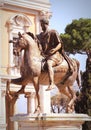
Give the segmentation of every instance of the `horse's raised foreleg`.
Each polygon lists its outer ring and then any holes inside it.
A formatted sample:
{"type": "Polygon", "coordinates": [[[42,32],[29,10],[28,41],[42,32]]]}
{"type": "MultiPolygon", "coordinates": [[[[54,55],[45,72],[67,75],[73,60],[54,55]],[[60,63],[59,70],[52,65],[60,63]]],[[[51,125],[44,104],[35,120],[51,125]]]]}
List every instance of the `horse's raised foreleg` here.
{"type": "Polygon", "coordinates": [[[10,83],[18,85],[23,85],[25,80],[24,78],[20,77],[21,78],[12,79],[11,78],[10,83]]]}
{"type": "Polygon", "coordinates": [[[40,103],[39,90],[39,77],[35,76],[37,77],[33,77],[33,82],[36,93],[37,100],[38,104],[37,103],[37,108],[36,108],[34,113],[40,113],[40,103]]]}
{"type": "Polygon", "coordinates": [[[6,84],[6,95],[7,95],[9,100],[13,100],[11,99],[13,98],[10,91],[10,84],[11,80],[8,80],[6,84]]]}
{"type": "Polygon", "coordinates": [[[19,91],[16,92],[16,94],[19,94],[24,93],[24,90],[27,84],[27,80],[25,80],[25,79],[21,77],[21,78],[16,79],[12,79],[11,82],[12,83],[18,85],[22,85],[22,86],[19,91]]]}
{"type": "Polygon", "coordinates": [[[24,93],[24,90],[26,86],[26,82],[25,81],[22,77],[20,78],[7,80],[7,83],[6,92],[10,100],[11,100],[15,97],[13,96],[17,96],[21,93],[24,93]],[[10,86],[11,82],[12,84],[21,85],[22,85],[21,89],[18,91],[13,95],[11,94],[10,90],[10,86]]]}

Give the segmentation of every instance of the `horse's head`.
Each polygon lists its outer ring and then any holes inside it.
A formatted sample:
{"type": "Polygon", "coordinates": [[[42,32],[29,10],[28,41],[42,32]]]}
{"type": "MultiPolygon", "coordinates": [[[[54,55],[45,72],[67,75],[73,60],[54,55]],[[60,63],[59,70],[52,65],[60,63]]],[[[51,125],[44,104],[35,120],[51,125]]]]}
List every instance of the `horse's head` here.
{"type": "Polygon", "coordinates": [[[13,40],[8,41],[11,43],[12,41],[13,45],[13,54],[17,56],[19,56],[21,51],[27,47],[27,42],[23,36],[23,35],[20,34],[22,33],[18,33],[18,37],[17,38],[13,38],[13,40]]]}
{"type": "Polygon", "coordinates": [[[23,50],[26,50],[31,51],[34,56],[33,52],[34,54],[36,51],[37,56],[39,54],[40,56],[40,51],[38,46],[36,38],[33,34],[34,33],[28,32],[23,34],[19,33],[18,34],[18,38],[13,38],[13,40],[9,42],[12,42],[13,44],[13,54],[18,56],[22,53],[19,53],[23,50]],[[35,51],[32,51],[33,50],[35,51]]]}

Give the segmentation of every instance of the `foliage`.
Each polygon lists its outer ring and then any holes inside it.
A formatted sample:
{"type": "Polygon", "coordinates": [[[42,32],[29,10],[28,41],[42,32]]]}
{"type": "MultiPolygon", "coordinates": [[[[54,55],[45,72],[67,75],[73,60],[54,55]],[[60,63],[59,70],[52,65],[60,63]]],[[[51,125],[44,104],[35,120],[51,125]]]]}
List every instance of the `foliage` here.
{"type": "MultiPolygon", "coordinates": [[[[81,80],[82,78],[82,88],[79,96],[79,94],[77,94],[78,98],[76,102],[76,104],[75,108],[77,113],[81,113],[88,114],[90,117],[91,115],[91,51],[88,52],[90,52],[87,59],[86,66],[86,71],[82,73],[81,80]]],[[[83,130],[91,130],[91,122],[85,122],[83,125],[83,130]]]]}
{"type": "MultiPolygon", "coordinates": [[[[69,54],[74,54],[78,53],[82,54],[87,53],[88,59],[87,57],[86,66],[86,71],[84,72],[82,72],[81,79],[82,83],[82,87],[80,92],[81,93],[77,92],[77,99],[75,105],[75,109],[76,113],[80,113],[89,114],[87,115],[91,116],[91,19],[85,19],[81,18],[78,20],[73,20],[71,24],[67,25],[65,29],[65,33],[64,34],[60,34],[60,36],[63,42],[63,46],[65,51],[69,54]]],[[[91,122],[85,122],[83,125],[83,130],[91,130],[91,122]]]]}
{"type": "Polygon", "coordinates": [[[51,111],[54,113],[65,113],[66,109],[66,107],[69,101],[67,97],[63,94],[58,93],[58,94],[55,95],[51,97],[51,111]]]}
{"type": "MultiPolygon", "coordinates": [[[[78,20],[73,20],[71,24],[67,25],[65,29],[65,33],[64,34],[60,34],[60,36],[63,42],[63,46],[65,51],[69,54],[74,54],[78,53],[82,54],[87,53],[88,57],[86,63],[86,71],[82,73],[81,78],[82,83],[82,87],[80,93],[78,91],[77,95],[77,99],[75,105],[75,109],[76,113],[80,113],[89,114],[87,115],[91,116],[91,19],[85,19],[81,18],[78,20]]],[[[85,122],[82,129],[85,130],[91,130],[91,122],[85,122]]]]}
{"type": "Polygon", "coordinates": [[[64,34],[60,34],[61,40],[62,38],[64,48],[66,52],[73,53],[71,54],[79,53],[83,54],[84,52],[90,48],[91,48],[91,19],[85,19],[81,18],[78,20],[73,20],[72,23],[67,25],[65,29],[65,33],[64,34]]]}

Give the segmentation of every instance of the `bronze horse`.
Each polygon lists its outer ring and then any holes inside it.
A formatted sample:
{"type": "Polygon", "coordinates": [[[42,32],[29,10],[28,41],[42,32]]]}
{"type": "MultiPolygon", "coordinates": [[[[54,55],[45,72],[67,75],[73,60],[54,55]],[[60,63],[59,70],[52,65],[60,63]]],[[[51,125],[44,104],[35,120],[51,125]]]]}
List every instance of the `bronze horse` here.
{"type": "MultiPolygon", "coordinates": [[[[19,34],[19,38],[17,40],[15,44],[14,50],[13,50],[15,55],[19,54],[23,49],[24,51],[24,53],[22,65],[20,69],[21,75],[21,77],[16,79],[12,79],[7,81],[8,90],[8,94],[10,93],[9,86],[10,88],[10,83],[16,84],[18,85],[22,85],[21,89],[16,93],[19,94],[23,91],[24,93],[24,89],[25,87],[28,83],[33,83],[35,90],[38,103],[36,110],[37,111],[41,110],[40,105],[40,98],[38,93],[39,91],[39,86],[40,84],[47,85],[49,84],[49,80],[48,73],[47,71],[42,71],[42,69],[41,69],[43,57],[42,56],[37,43],[32,34],[30,37],[27,33],[23,34],[19,34]]],[[[62,58],[59,64],[59,65],[53,67],[55,73],[54,78],[55,84],[59,90],[61,92],[65,94],[70,100],[70,101],[67,107],[68,113],[69,111],[69,109],[73,110],[73,106],[76,99],[76,95],[74,90],[73,87],[74,82],[77,81],[77,82],[79,86],[79,62],[77,60],[73,59],[72,58],[72,62],[74,69],[73,73],[67,80],[64,84],[61,84],[61,82],[64,78],[69,69],[68,65],[66,61],[62,56],[61,54],[60,54],[62,58]]],[[[13,40],[12,42],[14,42],[13,40]]]]}

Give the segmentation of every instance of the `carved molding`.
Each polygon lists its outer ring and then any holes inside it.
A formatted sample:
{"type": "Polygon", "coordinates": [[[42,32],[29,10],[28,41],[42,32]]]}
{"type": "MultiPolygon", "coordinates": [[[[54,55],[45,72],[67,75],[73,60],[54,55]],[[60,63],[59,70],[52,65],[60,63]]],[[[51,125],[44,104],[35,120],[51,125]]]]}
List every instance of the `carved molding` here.
{"type": "Polygon", "coordinates": [[[17,14],[19,15],[16,15],[13,19],[17,26],[31,26],[32,24],[30,20],[28,18],[21,14],[17,14]]]}
{"type": "Polygon", "coordinates": [[[51,12],[42,10],[41,12],[40,10],[40,17],[47,17],[45,18],[50,19],[52,17],[52,13],[51,12]]]}
{"type": "Polygon", "coordinates": [[[13,28],[11,27],[15,26],[24,27],[28,27],[32,25],[32,23],[30,19],[26,16],[23,14],[17,14],[15,15],[9,19],[6,23],[6,26],[13,28]]]}
{"type": "Polygon", "coordinates": [[[44,18],[49,20],[52,16],[52,13],[51,12],[42,10],[41,12],[40,10],[40,14],[39,19],[43,19],[44,18]]]}

